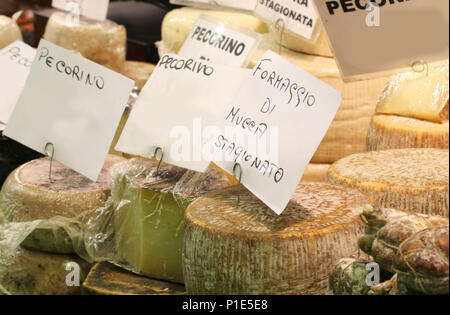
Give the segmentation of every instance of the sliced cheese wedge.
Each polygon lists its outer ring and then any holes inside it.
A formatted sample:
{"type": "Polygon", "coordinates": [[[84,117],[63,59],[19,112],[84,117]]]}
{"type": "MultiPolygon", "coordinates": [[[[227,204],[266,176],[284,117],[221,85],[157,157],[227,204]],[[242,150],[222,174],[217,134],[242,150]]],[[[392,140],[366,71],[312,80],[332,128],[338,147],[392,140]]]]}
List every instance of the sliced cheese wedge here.
{"type": "Polygon", "coordinates": [[[10,18],[6,16],[2,15],[0,15],[0,49],[1,49],[7,46],[17,40],[22,40],[22,35],[19,26],[10,18]]]}
{"type": "Polygon", "coordinates": [[[346,257],[351,257],[358,254],[357,239],[362,229],[362,223],[359,218],[365,204],[369,202],[369,198],[359,191],[325,183],[311,183],[299,185],[286,210],[279,216],[271,210],[242,186],[235,186],[211,193],[197,199],[187,208],[183,242],[183,264],[186,288],[189,294],[242,294],[246,295],[275,294],[324,294],[326,289],[328,274],[336,260],[346,257]]]}
{"type": "Polygon", "coordinates": [[[327,180],[329,182],[359,189],[371,195],[376,206],[433,215],[449,216],[449,151],[440,149],[398,149],[396,150],[376,151],[360,154],[351,155],[333,164],[328,171],[327,180]]]}
{"type": "Polygon", "coordinates": [[[440,123],[436,123],[418,119],[399,116],[378,114],[373,117],[367,135],[367,151],[396,149],[409,148],[436,148],[449,149],[449,122],[440,123]]]}

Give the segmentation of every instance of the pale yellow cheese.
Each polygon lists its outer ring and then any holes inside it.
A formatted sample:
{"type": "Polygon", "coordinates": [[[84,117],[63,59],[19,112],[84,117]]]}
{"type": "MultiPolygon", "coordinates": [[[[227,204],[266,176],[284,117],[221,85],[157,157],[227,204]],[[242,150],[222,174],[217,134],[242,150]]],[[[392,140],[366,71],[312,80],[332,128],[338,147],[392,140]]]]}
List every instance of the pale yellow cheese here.
{"type": "Polygon", "coordinates": [[[17,40],[22,40],[22,35],[20,30],[18,26],[13,20],[6,16],[0,15],[0,49],[1,49],[7,46],[17,40]]]}
{"type": "Polygon", "coordinates": [[[195,24],[199,16],[203,14],[208,15],[221,20],[250,30],[259,33],[267,33],[268,29],[267,25],[259,19],[249,14],[235,11],[229,11],[213,10],[199,9],[187,7],[180,8],[170,11],[165,17],[162,24],[162,40],[164,45],[167,50],[173,53],[178,53],[191,30],[195,24]]]}
{"type": "Polygon", "coordinates": [[[108,20],[101,22],[80,18],[80,25],[75,25],[67,22],[67,14],[62,12],[56,12],[49,18],[43,38],[66,49],[78,52],[83,56],[88,59],[119,72],[121,71],[126,57],[126,31],[125,27],[108,20]]]}
{"type": "Polygon", "coordinates": [[[411,117],[436,122],[448,121],[449,115],[448,101],[449,99],[449,74],[448,59],[443,64],[432,66],[430,64],[428,71],[424,71],[420,73],[412,72],[403,73],[392,78],[381,95],[377,105],[377,113],[399,115],[407,117],[411,117]]]}
{"type": "Polygon", "coordinates": [[[303,182],[325,182],[326,180],[326,175],[330,166],[332,165],[328,164],[322,164],[310,163],[307,167],[305,171],[301,180],[303,182]]]}
{"type": "Polygon", "coordinates": [[[342,159],[331,166],[327,175],[327,181],[335,184],[339,184],[359,189],[371,195],[376,206],[391,208],[432,215],[449,216],[449,151],[441,149],[395,149],[397,150],[375,151],[352,155],[342,159]]]}
{"type": "Polygon", "coordinates": [[[396,149],[409,148],[436,148],[449,149],[449,122],[437,123],[412,118],[390,115],[377,114],[373,117],[369,129],[367,137],[367,151],[396,149]]]}
{"type": "Polygon", "coordinates": [[[324,294],[327,284],[328,273],[337,259],[358,255],[357,240],[362,228],[359,216],[370,199],[359,191],[325,183],[308,183],[299,185],[285,211],[280,215],[276,214],[242,186],[235,186],[202,196],[192,203],[186,211],[183,241],[183,265],[186,288],[189,294],[324,294]]]}

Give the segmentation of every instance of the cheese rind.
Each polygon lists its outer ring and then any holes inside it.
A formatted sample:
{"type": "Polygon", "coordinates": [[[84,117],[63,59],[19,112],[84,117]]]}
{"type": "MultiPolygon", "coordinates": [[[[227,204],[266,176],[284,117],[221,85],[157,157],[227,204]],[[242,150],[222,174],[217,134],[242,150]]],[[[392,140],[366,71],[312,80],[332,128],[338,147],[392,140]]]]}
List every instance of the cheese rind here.
{"type": "Polygon", "coordinates": [[[371,195],[374,200],[374,204],[378,206],[432,215],[449,216],[449,150],[435,149],[396,149],[398,150],[374,151],[361,154],[355,154],[342,159],[331,166],[327,175],[327,182],[344,185],[350,187],[357,188],[371,195]]]}
{"type": "Polygon", "coordinates": [[[363,207],[369,201],[368,197],[358,191],[324,183],[300,184],[286,210],[279,216],[241,186],[234,186],[200,197],[189,206],[186,212],[183,246],[183,264],[186,288],[189,294],[325,294],[328,273],[333,263],[338,259],[358,254],[356,242],[362,226],[359,217],[363,207]],[[239,195],[239,205],[235,204],[239,195]]]}
{"type": "Polygon", "coordinates": [[[305,171],[301,180],[303,182],[325,182],[326,180],[326,175],[330,166],[332,165],[328,164],[322,164],[310,163],[307,167],[305,171]]]}
{"type": "Polygon", "coordinates": [[[126,55],[126,32],[125,27],[108,20],[102,22],[91,20],[84,18],[80,18],[80,25],[77,26],[69,24],[67,20],[67,14],[62,12],[56,12],[49,18],[43,38],[53,43],[66,49],[78,52],[84,57],[90,60],[119,72],[122,70],[126,55]]]}
{"type": "Polygon", "coordinates": [[[410,148],[440,148],[442,149],[449,148],[449,122],[437,123],[412,118],[390,115],[377,114],[373,117],[368,130],[367,139],[367,151],[382,150],[410,148]]]}
{"type": "Polygon", "coordinates": [[[6,16],[0,15],[0,49],[1,49],[7,46],[17,40],[22,40],[22,35],[18,25],[11,19],[10,18],[6,16]]]}
{"type": "Polygon", "coordinates": [[[351,258],[345,258],[337,261],[334,265],[329,276],[329,282],[327,290],[327,295],[367,295],[371,288],[367,285],[366,280],[371,270],[366,270],[366,266],[372,261],[359,260],[351,258]]]}

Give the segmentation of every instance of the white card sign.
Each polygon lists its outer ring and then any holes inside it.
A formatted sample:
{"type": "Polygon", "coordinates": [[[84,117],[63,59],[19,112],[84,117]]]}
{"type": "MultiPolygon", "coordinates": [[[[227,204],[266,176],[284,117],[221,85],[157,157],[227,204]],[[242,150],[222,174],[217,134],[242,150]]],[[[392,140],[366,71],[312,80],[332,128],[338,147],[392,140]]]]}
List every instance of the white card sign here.
{"type": "Polygon", "coordinates": [[[247,11],[251,11],[255,8],[257,0],[171,0],[170,2],[174,4],[187,5],[205,7],[205,6],[215,8],[225,8],[238,9],[247,11]]]}
{"type": "Polygon", "coordinates": [[[80,15],[92,19],[102,21],[106,19],[109,6],[109,0],[52,0],[52,6],[59,9],[70,12],[71,14],[79,16],[80,15]]]}
{"type": "Polygon", "coordinates": [[[212,132],[218,130],[213,124],[218,120],[222,111],[231,101],[237,90],[251,70],[211,64],[200,60],[187,58],[177,55],[167,54],[162,57],[149,80],[144,87],[131,113],[116,147],[117,151],[145,157],[154,157],[157,146],[162,149],[164,162],[205,173],[211,161],[211,154],[205,151],[208,142],[212,141],[212,132]]]}
{"type": "Polygon", "coordinates": [[[316,37],[315,27],[317,23],[318,17],[312,0],[258,0],[254,11],[255,15],[266,21],[275,25],[279,25],[278,23],[282,20],[283,29],[311,41],[315,41],[316,37]]]}
{"type": "Polygon", "coordinates": [[[124,110],[131,91],[134,85],[133,81],[115,72],[84,58],[77,54],[57,46],[45,40],[41,40],[25,86],[6,128],[4,134],[9,137],[45,155],[45,148],[48,143],[52,143],[54,150],[54,159],[69,167],[92,180],[96,181],[100,172],[124,110]]]}
{"type": "Polygon", "coordinates": [[[337,61],[344,79],[359,79],[358,76],[379,73],[386,75],[388,71],[410,67],[415,62],[422,60],[429,63],[449,58],[449,0],[378,1],[375,3],[367,1],[357,1],[353,0],[343,1],[331,0],[333,1],[315,1],[317,8],[331,44],[337,61]]]}
{"type": "Polygon", "coordinates": [[[210,62],[229,66],[244,67],[247,65],[249,56],[254,52],[260,40],[260,34],[226,23],[212,17],[205,15],[201,15],[188,36],[178,54],[182,56],[185,56],[210,62]]]}
{"type": "Polygon", "coordinates": [[[0,51],[0,95],[0,122],[7,124],[10,116],[15,106],[24,86],[30,70],[33,61],[35,57],[36,50],[21,41],[16,41],[11,44],[0,51]]]}
{"type": "Polygon", "coordinates": [[[340,105],[342,94],[306,72],[297,67],[273,52],[269,50],[254,68],[227,109],[222,115],[223,120],[218,123],[226,129],[232,127],[234,132],[226,132],[217,136],[214,146],[222,155],[221,159],[213,161],[232,175],[236,162],[241,166],[242,174],[241,183],[278,214],[282,213],[293,194],[306,168],[326,133],[340,105]]]}

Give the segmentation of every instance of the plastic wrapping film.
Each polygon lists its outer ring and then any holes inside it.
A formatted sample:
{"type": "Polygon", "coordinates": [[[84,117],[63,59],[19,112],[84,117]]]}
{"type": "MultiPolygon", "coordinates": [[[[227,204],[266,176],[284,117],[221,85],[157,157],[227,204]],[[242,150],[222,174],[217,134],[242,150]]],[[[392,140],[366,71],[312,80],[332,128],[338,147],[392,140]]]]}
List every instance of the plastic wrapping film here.
{"type": "Polygon", "coordinates": [[[126,58],[126,31],[125,27],[114,22],[107,20],[101,22],[80,17],[78,26],[72,22],[70,17],[67,13],[61,12],[56,12],[49,18],[43,38],[53,43],[66,49],[78,52],[86,58],[116,71],[121,72],[126,58]]]}
{"type": "Polygon", "coordinates": [[[0,15],[0,49],[1,49],[7,46],[17,40],[22,40],[22,35],[19,26],[10,18],[6,16],[0,15]]]}
{"type": "Polygon", "coordinates": [[[403,116],[441,123],[449,120],[449,64],[447,60],[429,65],[426,64],[416,65],[412,68],[419,72],[412,71],[394,76],[387,84],[378,101],[376,112],[380,114],[389,114],[403,116]]]}

